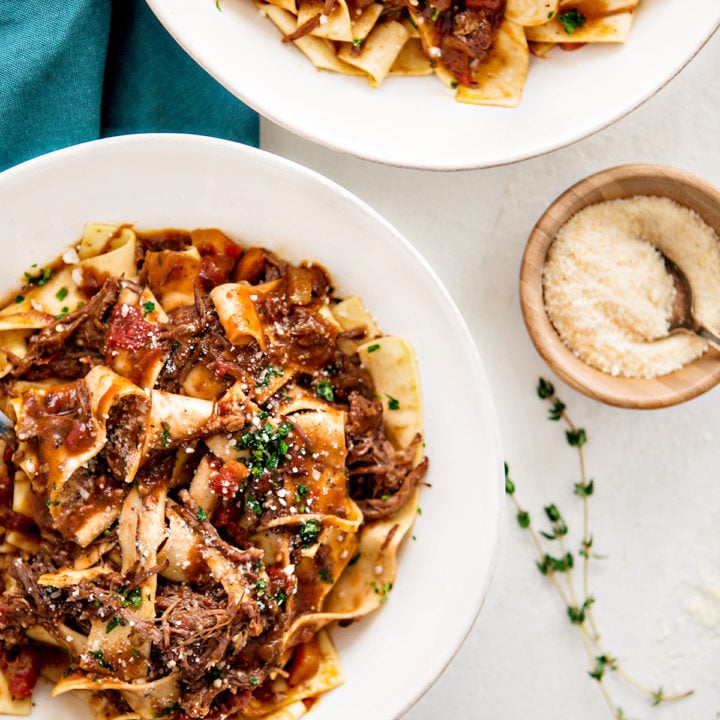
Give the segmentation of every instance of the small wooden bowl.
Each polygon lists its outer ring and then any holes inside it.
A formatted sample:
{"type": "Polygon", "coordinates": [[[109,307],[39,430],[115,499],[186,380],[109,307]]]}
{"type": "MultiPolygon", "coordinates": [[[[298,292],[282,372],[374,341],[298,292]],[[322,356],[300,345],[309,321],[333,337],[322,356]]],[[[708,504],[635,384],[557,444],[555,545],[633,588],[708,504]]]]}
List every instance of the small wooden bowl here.
{"type": "Polygon", "coordinates": [[[720,352],[710,348],[698,359],[669,374],[654,379],[614,377],[590,366],[580,359],[565,345],[549,319],[544,304],[542,275],[547,251],[559,228],[573,215],[586,206],[603,201],[639,195],[664,196],[694,210],[720,235],[720,190],[708,182],[680,169],[651,164],[628,164],[604,170],[577,183],[556,199],[538,221],[528,240],[521,265],[519,290],[522,312],[530,336],[537,350],[555,373],[570,386],[592,398],[612,405],[629,408],[646,409],[670,406],[697,396],[720,383],[720,352]]]}

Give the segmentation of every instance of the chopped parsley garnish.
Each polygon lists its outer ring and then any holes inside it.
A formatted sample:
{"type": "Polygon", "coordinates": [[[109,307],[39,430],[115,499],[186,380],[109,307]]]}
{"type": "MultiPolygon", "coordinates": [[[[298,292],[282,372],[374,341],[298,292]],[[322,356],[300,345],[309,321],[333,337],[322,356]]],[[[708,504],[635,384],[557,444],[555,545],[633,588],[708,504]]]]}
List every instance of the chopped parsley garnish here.
{"type": "Polygon", "coordinates": [[[98,665],[102,668],[106,669],[110,671],[116,671],[115,667],[104,659],[104,654],[102,650],[98,650],[96,651],[90,651],[89,655],[94,658],[98,665]]]}
{"type": "Polygon", "coordinates": [[[199,522],[203,522],[207,520],[208,518],[208,514],[206,510],[204,508],[200,507],[196,513],[196,517],[199,522]]]}
{"type": "Polygon", "coordinates": [[[278,606],[281,607],[283,606],[287,599],[287,595],[284,591],[280,591],[275,595],[275,599],[278,606]]]}
{"type": "Polygon", "coordinates": [[[440,11],[439,8],[434,8],[434,10],[431,19],[434,23],[435,22],[437,21],[440,15],[440,11]]]}
{"type": "Polygon", "coordinates": [[[249,469],[253,478],[260,478],[266,471],[274,473],[285,460],[289,447],[285,440],[293,429],[292,423],[283,420],[276,429],[268,421],[258,430],[251,429],[243,433],[237,443],[238,448],[250,451],[248,456],[240,457],[240,461],[244,463],[249,469]]]}
{"type": "Polygon", "coordinates": [[[246,507],[252,512],[258,516],[262,515],[262,506],[258,501],[253,498],[247,498],[245,502],[246,507]]]}
{"type": "MultiPolygon", "coordinates": [[[[49,281],[54,271],[50,268],[45,268],[36,274],[32,274],[29,272],[24,272],[24,277],[26,282],[31,285],[44,286],[49,281]]],[[[36,268],[36,265],[32,266],[36,268]]]]}
{"type": "Polygon", "coordinates": [[[315,384],[315,391],[318,397],[325,400],[329,402],[334,402],[334,392],[333,388],[331,384],[328,380],[322,380],[315,384]]]}
{"type": "Polygon", "coordinates": [[[284,370],[281,368],[278,369],[269,364],[263,371],[261,376],[259,380],[255,386],[258,389],[262,388],[267,387],[270,383],[271,378],[284,375],[284,370]]]}
{"type": "Polygon", "coordinates": [[[380,584],[371,581],[370,585],[373,589],[374,593],[380,595],[380,602],[383,603],[387,600],[389,594],[393,588],[393,582],[384,582],[380,584]]]}
{"type": "Polygon", "coordinates": [[[318,520],[312,519],[301,524],[299,532],[299,536],[303,547],[307,548],[317,543],[319,534],[322,528],[321,524],[318,520]]]}
{"type": "Polygon", "coordinates": [[[65,306],[64,306],[59,314],[55,315],[55,319],[61,319],[65,317],[68,313],[69,311],[69,307],[65,306]]]}
{"type": "Polygon", "coordinates": [[[353,38],[352,43],[353,47],[357,50],[360,50],[362,45],[363,39],[359,38],[353,38]]]}
{"type": "Polygon", "coordinates": [[[322,567],[319,571],[319,576],[322,581],[326,583],[332,584],[334,582],[332,575],[330,571],[327,567],[322,567]]]}
{"type": "Polygon", "coordinates": [[[451,89],[455,89],[457,88],[459,84],[457,81],[453,80],[450,84],[451,89]]]}
{"type": "Polygon", "coordinates": [[[142,303],[143,313],[143,317],[147,317],[148,314],[152,312],[156,309],[156,304],[152,301],[147,301],[142,303]]]}
{"type": "Polygon", "coordinates": [[[171,435],[169,425],[165,422],[161,422],[162,431],[160,437],[160,443],[162,448],[166,448],[170,445],[171,441],[171,435]]]}
{"type": "Polygon", "coordinates": [[[68,293],[69,292],[67,287],[63,287],[55,294],[56,298],[60,301],[64,300],[68,293]]]}
{"type": "Polygon", "coordinates": [[[260,682],[260,680],[258,678],[254,677],[250,677],[249,680],[250,684],[254,686],[257,686],[260,682]]]}
{"type": "Polygon", "coordinates": [[[572,9],[558,15],[558,19],[567,34],[572,34],[583,26],[587,19],[576,9],[572,9]]]}
{"type": "Polygon", "coordinates": [[[15,299],[15,303],[18,304],[22,303],[25,299],[25,297],[21,295],[17,295],[15,299]]]}
{"type": "Polygon", "coordinates": [[[380,344],[376,343],[373,344],[367,347],[367,352],[370,353],[374,352],[380,349],[380,344]]]}
{"type": "Polygon", "coordinates": [[[106,625],[106,634],[108,634],[117,627],[124,624],[122,617],[116,614],[106,625]]]}
{"type": "Polygon", "coordinates": [[[395,398],[387,394],[386,393],[386,397],[388,398],[388,409],[391,410],[399,410],[400,408],[400,401],[395,398]]]}
{"type": "Polygon", "coordinates": [[[303,500],[307,496],[309,492],[309,488],[303,484],[299,484],[296,489],[297,500],[303,500]]]}
{"type": "Polygon", "coordinates": [[[135,588],[130,590],[123,593],[124,598],[121,602],[121,607],[127,607],[131,606],[136,608],[141,606],[143,601],[141,592],[140,588],[135,588]]]}

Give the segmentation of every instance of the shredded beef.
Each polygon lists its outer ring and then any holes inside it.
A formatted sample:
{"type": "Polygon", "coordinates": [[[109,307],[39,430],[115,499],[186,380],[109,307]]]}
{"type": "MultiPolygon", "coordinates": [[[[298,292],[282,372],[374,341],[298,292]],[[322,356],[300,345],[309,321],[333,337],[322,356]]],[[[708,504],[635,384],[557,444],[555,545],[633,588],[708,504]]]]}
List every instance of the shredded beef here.
{"type": "Polygon", "coordinates": [[[356,392],[368,397],[372,396],[374,392],[372,380],[368,372],[361,364],[356,354],[351,356],[336,351],[331,367],[332,384],[336,402],[347,403],[351,393],[356,392]]]}
{"type": "Polygon", "coordinates": [[[22,358],[11,358],[13,368],[10,374],[13,378],[21,376],[29,380],[38,380],[53,377],[72,380],[84,377],[91,368],[105,362],[103,351],[107,322],[123,286],[131,286],[128,280],[110,277],[90,300],[78,309],[55,321],[31,337],[26,356],[22,358]]]}
{"type": "Polygon", "coordinates": [[[283,276],[287,272],[288,263],[267,249],[259,247],[250,247],[240,258],[233,272],[233,281],[244,281],[254,285],[270,282],[283,276]]]}
{"type": "Polygon", "coordinates": [[[235,356],[236,351],[225,335],[214,308],[208,307],[207,302],[196,293],[194,305],[176,307],[170,314],[170,321],[166,327],[164,337],[169,341],[170,351],[157,381],[157,387],[169,392],[179,392],[181,386],[190,371],[199,364],[211,371],[225,389],[243,373],[241,363],[236,361],[235,356]]]}
{"type": "MultiPolygon", "coordinates": [[[[96,273],[87,304],[32,335],[26,358],[10,357],[12,372],[0,385],[8,396],[17,380],[59,379],[66,381],[52,393],[24,393],[26,412],[16,430],[21,444],[15,452],[0,442],[0,526],[19,532],[40,550],[4,556],[6,584],[0,599],[0,669],[6,667],[17,697],[32,692],[37,646],[26,630],[41,627],[69,657],[69,670],[94,678],[156,681],[171,673],[178,678],[178,703],[155,713],[200,720],[256,714],[254,703],[279,701],[278,677],[293,685],[294,666],[288,651],[312,640],[317,626],[295,622],[306,613],[323,611],[323,598],[350,558],[337,559],[320,534],[321,520],[272,522],[290,512],[348,515],[347,489],[343,482],[310,489],[323,461],[314,434],[282,409],[307,394],[325,401],[333,412],[346,413],[348,488],[369,522],[398,511],[428,469],[426,459],[415,466],[419,436],[402,452],[392,446],[371,377],[356,355],[341,351],[337,341],[364,338],[363,329],[340,333],[325,313],[333,298],[329,275],[318,265],[293,266],[264,248],[226,249],[231,241],[217,231],[174,231],[137,235],[140,282],[145,283],[145,252],[183,250],[193,243],[204,259],[193,303],[170,311],[168,322],[149,322],[141,306],[117,304],[123,287],[139,294],[144,286],[96,273]],[[217,394],[211,420],[142,454],[142,463],[132,482],[127,482],[129,461],[143,441],[146,398],[152,388],[191,396],[194,384],[217,394]],[[107,412],[105,447],[88,460],[86,454],[61,484],[50,486],[52,453],[64,446],[69,455],[85,453],[92,437],[84,423],[94,410],[83,376],[100,363],[148,390],[146,395],[118,400],[107,412]],[[212,285],[228,281],[263,285],[254,304],[264,329],[264,339],[233,346],[207,293],[212,285]],[[32,453],[38,458],[21,511],[33,518],[13,512],[16,470],[32,453]],[[123,637],[117,651],[91,645],[79,653],[69,634],[123,637]],[[203,440],[220,432],[239,453],[233,460],[213,455],[203,440]],[[171,521],[149,539],[141,516],[155,505],[171,521]],[[76,544],[77,528],[99,517],[106,523],[87,548],[76,544]],[[88,576],[65,577],[57,588],[40,582],[41,576],[73,570],[88,569],[88,576]],[[211,464],[206,488],[193,488],[201,461],[211,464]],[[157,381],[141,372],[163,362],[157,381]],[[204,493],[214,493],[205,510],[197,502],[204,493]],[[141,509],[127,498],[131,491],[141,499],[141,509]],[[230,385],[236,390],[221,400],[230,385]]],[[[128,697],[107,688],[98,693],[108,717],[134,713],[128,697]]],[[[391,543],[397,524],[386,533],[385,543],[391,543]]],[[[353,0],[355,9],[368,6],[368,0],[353,0]]],[[[326,12],[337,1],[325,0],[326,12]]]]}
{"type": "Polygon", "coordinates": [[[164,662],[173,662],[180,671],[184,681],[192,684],[202,677],[223,658],[232,640],[244,632],[246,626],[252,622],[258,622],[257,603],[245,603],[235,606],[229,605],[223,591],[215,586],[210,586],[199,592],[186,585],[177,587],[167,586],[156,600],[156,607],[161,613],[159,625],[152,634],[163,655],[164,662]]]}
{"type": "Polygon", "coordinates": [[[202,536],[206,545],[217,549],[230,560],[238,564],[247,563],[254,560],[260,560],[264,554],[261,549],[253,547],[246,550],[242,550],[224,541],[220,536],[214,526],[210,523],[198,520],[199,507],[186,490],[182,490],[179,495],[186,507],[175,506],[174,510],[195,530],[202,536]]]}
{"type": "Polygon", "coordinates": [[[350,494],[357,502],[367,520],[373,520],[389,516],[401,507],[426,473],[428,465],[427,457],[413,469],[413,462],[418,444],[422,441],[417,435],[411,444],[402,451],[396,450],[387,436],[383,422],[383,407],[377,399],[370,400],[355,391],[349,395],[348,421],[346,427],[346,441],[348,450],[347,463],[350,479],[350,494]]]}
{"type": "Polygon", "coordinates": [[[473,71],[490,56],[496,33],[505,14],[505,0],[466,0],[456,5],[448,0],[437,0],[431,3],[426,1],[423,13],[426,22],[432,23],[437,32],[440,63],[463,85],[473,85],[473,71]]]}

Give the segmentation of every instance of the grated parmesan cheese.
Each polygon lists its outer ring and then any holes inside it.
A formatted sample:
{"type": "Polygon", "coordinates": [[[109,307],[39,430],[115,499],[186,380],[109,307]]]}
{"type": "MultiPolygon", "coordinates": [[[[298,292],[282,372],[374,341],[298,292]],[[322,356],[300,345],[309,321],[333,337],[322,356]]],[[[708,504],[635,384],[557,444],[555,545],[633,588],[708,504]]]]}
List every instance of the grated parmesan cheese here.
{"type": "Polygon", "coordinates": [[[665,197],[637,196],[631,198],[601,202],[584,208],[561,227],[549,249],[543,272],[544,301],[549,317],[565,343],[585,362],[611,375],[648,378],[668,374],[702,355],[707,346],[704,340],[690,332],[668,333],[676,289],[658,248],[685,273],[693,291],[695,317],[710,330],[720,330],[720,242],[716,233],[697,213],[665,197]]]}
{"type": "Polygon", "coordinates": [[[62,256],[63,262],[67,265],[74,265],[81,261],[75,248],[71,247],[66,249],[62,256]]]}

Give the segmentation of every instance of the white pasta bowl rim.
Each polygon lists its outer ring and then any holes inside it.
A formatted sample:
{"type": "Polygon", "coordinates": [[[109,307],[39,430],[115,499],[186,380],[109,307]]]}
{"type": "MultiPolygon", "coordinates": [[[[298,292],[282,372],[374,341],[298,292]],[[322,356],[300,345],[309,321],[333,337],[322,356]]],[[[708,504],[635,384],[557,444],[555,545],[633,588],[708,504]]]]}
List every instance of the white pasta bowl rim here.
{"type": "Polygon", "coordinates": [[[623,46],[587,47],[578,52],[554,54],[551,59],[533,59],[520,106],[514,109],[469,106],[454,101],[452,92],[435,77],[389,78],[375,90],[361,78],[351,78],[316,70],[300,52],[280,41],[280,34],[268,19],[261,18],[251,0],[221,0],[219,12],[212,0],[146,0],[153,12],[184,50],[227,89],[266,118],[307,139],[337,151],[389,165],[434,170],[461,170],[498,166],[535,157],[574,143],[604,128],[638,107],[681,71],[720,25],[720,7],[712,0],[698,0],[697,15],[687,13],[685,0],[669,0],[663,3],[640,3],[628,41],[623,46]]]}
{"type": "MultiPolygon", "coordinates": [[[[451,660],[470,630],[486,596],[496,561],[504,485],[498,426],[489,386],[476,346],[456,306],[432,270],[407,240],[366,204],[330,180],[293,162],[237,143],[194,135],[148,134],[98,140],[48,154],[0,173],[0,210],[7,244],[23,248],[0,267],[0,286],[11,292],[32,262],[49,262],[78,237],[87,221],[135,223],[139,228],[218,226],[248,244],[265,244],[295,261],[312,258],[327,267],[340,289],[361,294],[385,331],[406,336],[417,351],[425,404],[426,440],[431,466],[414,535],[402,548],[397,582],[387,603],[375,615],[333,634],[348,677],[346,684],[322,698],[309,717],[328,720],[342,713],[346,720],[359,720],[369,715],[385,720],[400,717],[425,693],[451,660]],[[446,352],[456,353],[449,367],[446,352]]],[[[46,718],[65,712],[74,717],[83,717],[83,706],[75,698],[47,700],[47,688],[41,688],[32,718],[46,718]]]]}

